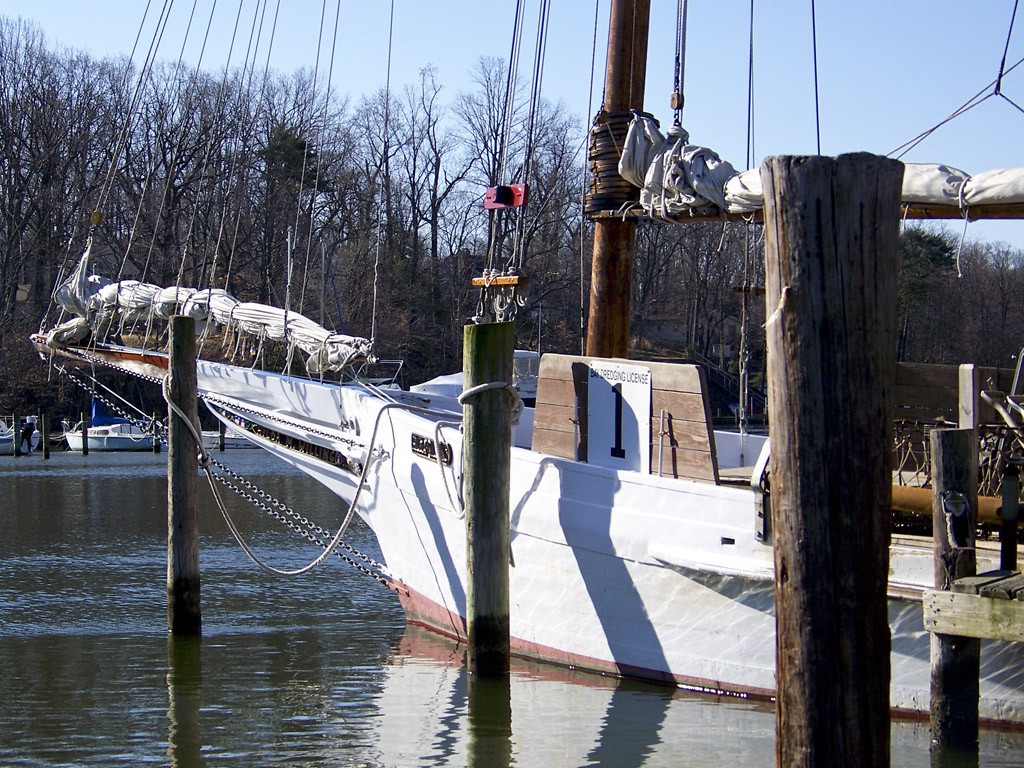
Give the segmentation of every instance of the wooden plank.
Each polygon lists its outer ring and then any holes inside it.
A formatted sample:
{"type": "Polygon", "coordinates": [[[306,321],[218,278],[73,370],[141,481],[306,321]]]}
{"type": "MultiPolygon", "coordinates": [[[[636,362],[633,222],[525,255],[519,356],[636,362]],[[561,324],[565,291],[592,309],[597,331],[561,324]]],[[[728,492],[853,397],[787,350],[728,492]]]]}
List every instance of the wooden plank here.
{"type": "MultiPolygon", "coordinates": [[[[896,383],[893,401],[893,418],[908,420],[933,421],[943,419],[953,424],[959,421],[959,366],[915,363],[898,363],[897,368],[896,383]]],[[[976,372],[980,388],[1009,392],[1012,385],[1014,370],[1005,368],[977,367],[976,372]]],[[[978,412],[979,423],[1002,423],[1001,419],[990,406],[981,402],[978,412]]]]}
{"type": "Polygon", "coordinates": [[[1002,640],[1014,642],[1024,642],[1024,601],[996,599],[939,590],[928,590],[923,593],[923,606],[924,626],[927,631],[944,635],[1002,640]]]}
{"type": "Polygon", "coordinates": [[[576,446],[575,439],[572,433],[550,430],[535,426],[533,436],[532,451],[556,457],[571,459],[575,459],[576,446]]]}
{"type": "Polygon", "coordinates": [[[998,599],[1013,599],[1017,593],[1024,589],[1024,575],[1017,573],[992,582],[979,588],[978,594],[983,597],[988,597],[998,599]]]}
{"type": "Polygon", "coordinates": [[[978,594],[980,588],[1004,579],[1014,574],[1014,572],[1006,570],[995,570],[972,576],[963,577],[953,582],[952,587],[952,591],[963,594],[978,594]]]}
{"type": "MultiPolygon", "coordinates": [[[[717,482],[717,461],[704,372],[696,365],[627,360],[612,360],[617,363],[647,367],[652,373],[652,412],[650,416],[651,472],[674,477],[717,482]],[[666,411],[666,436],[661,436],[662,410],[666,411]]],[[[564,355],[544,355],[540,365],[532,450],[566,458],[586,460],[587,410],[587,388],[591,362],[607,359],[564,355]]]]}

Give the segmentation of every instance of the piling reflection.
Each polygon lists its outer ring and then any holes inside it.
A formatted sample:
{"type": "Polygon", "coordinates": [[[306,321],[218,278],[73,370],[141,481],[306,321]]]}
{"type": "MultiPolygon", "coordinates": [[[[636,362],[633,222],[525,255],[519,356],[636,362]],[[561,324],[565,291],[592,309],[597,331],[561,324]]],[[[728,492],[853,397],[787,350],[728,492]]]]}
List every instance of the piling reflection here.
{"type": "Polygon", "coordinates": [[[169,703],[168,714],[168,741],[167,754],[172,768],[194,768],[204,765],[202,754],[202,739],[199,716],[201,706],[202,682],[201,637],[193,635],[169,635],[168,640],[168,665],[166,679],[169,703]]]}
{"type": "Polygon", "coordinates": [[[468,728],[468,758],[467,765],[471,768],[499,768],[511,765],[512,753],[512,721],[511,682],[508,677],[489,677],[478,675],[469,675],[467,724],[468,728]]]}

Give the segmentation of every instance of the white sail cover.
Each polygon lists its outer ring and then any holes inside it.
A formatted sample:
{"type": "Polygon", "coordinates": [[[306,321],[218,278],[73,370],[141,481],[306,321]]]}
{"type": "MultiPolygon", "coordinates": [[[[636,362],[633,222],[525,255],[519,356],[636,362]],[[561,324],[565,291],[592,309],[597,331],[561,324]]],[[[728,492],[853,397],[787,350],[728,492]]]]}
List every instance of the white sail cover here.
{"type": "MultiPolygon", "coordinates": [[[[667,137],[662,134],[657,120],[636,113],[630,124],[619,164],[619,173],[625,179],[641,189],[640,203],[646,213],[654,217],[673,218],[713,206],[721,211],[733,214],[751,213],[763,208],[763,191],[759,169],[737,172],[710,149],[690,144],[687,132],[677,125],[669,129],[667,137]]],[[[1024,203],[1024,168],[999,169],[974,175],[945,164],[921,163],[905,163],[902,202],[906,204],[957,206],[969,217],[970,208],[976,206],[1024,203]]]]}
{"type": "Polygon", "coordinates": [[[89,303],[94,295],[105,286],[110,283],[109,279],[96,276],[90,276],[88,272],[92,241],[90,237],[78,263],[68,279],[57,288],[54,295],[55,299],[62,308],[72,314],[84,317],[88,312],[89,303]]]}
{"type": "Polygon", "coordinates": [[[670,217],[710,205],[725,209],[724,187],[727,180],[736,174],[733,167],[708,148],[690,144],[688,133],[680,126],[670,127],[667,137],[662,135],[655,120],[636,113],[628,130],[626,143],[619,165],[620,175],[641,188],[640,202],[645,211],[652,215],[670,217]]]}
{"type": "Polygon", "coordinates": [[[192,317],[201,330],[211,324],[286,343],[301,349],[307,354],[306,367],[312,375],[340,369],[372,359],[372,343],[366,339],[334,333],[299,313],[253,302],[242,302],[222,289],[166,288],[133,280],[112,281],[88,274],[91,239],[71,276],[57,290],[55,295],[60,307],[77,317],[52,329],[46,336],[48,345],[55,347],[82,342],[97,328],[107,325],[116,316],[123,327],[156,319],[165,320],[175,314],[192,317]]]}

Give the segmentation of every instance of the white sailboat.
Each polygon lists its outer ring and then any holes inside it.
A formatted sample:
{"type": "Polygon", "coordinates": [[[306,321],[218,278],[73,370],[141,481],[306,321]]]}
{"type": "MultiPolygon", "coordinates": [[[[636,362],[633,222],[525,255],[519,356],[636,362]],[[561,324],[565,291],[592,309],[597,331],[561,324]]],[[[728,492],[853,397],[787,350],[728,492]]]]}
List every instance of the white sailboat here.
{"type": "Polygon", "coordinates": [[[153,434],[126,420],[118,420],[112,423],[90,426],[86,432],[81,423],[73,424],[69,422],[64,423],[64,437],[71,451],[82,452],[86,444],[89,451],[103,452],[114,451],[122,452],[129,451],[151,451],[153,446],[153,434]]]}
{"type": "MultiPolygon", "coordinates": [[[[774,559],[762,518],[769,442],[763,437],[729,434],[712,429],[704,373],[699,366],[546,354],[540,358],[534,407],[523,410],[511,452],[510,608],[512,649],[516,655],[605,674],[650,679],[701,690],[769,698],[775,693],[774,559]]],[[[106,284],[88,280],[89,249],[56,298],[77,318],[32,339],[41,352],[109,366],[157,382],[167,374],[167,355],[95,339],[88,317],[125,309],[140,317],[147,302],[155,318],[184,313],[204,323],[281,340],[307,353],[307,378],[201,359],[198,363],[199,394],[213,414],[254,443],[326,485],[349,504],[375,532],[383,557],[383,577],[400,598],[410,621],[459,639],[466,636],[466,527],[460,494],[463,442],[456,382],[404,392],[356,378],[339,384],[320,377],[327,370],[350,371],[373,352],[367,340],[333,333],[298,313],[237,300],[220,290],[182,291],[128,281],[106,284]]],[[[895,712],[921,715],[929,708],[929,637],[922,624],[921,595],[934,582],[931,538],[896,535],[891,545],[888,614],[892,636],[890,705],[895,712]]],[[[983,721],[1024,726],[1024,644],[986,643],[982,658],[980,714],[983,721]]],[[[978,570],[996,567],[998,552],[981,544],[978,570]]],[[[738,180],[748,205],[757,195],[750,176],[738,180]]],[[[935,205],[949,204],[949,195],[939,190],[935,205]]]]}

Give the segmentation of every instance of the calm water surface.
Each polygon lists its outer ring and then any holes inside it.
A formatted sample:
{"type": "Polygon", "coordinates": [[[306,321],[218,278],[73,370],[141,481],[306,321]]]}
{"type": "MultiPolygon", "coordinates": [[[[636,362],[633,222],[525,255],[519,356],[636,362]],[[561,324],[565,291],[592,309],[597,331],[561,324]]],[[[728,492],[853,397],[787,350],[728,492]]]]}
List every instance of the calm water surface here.
{"type": "MultiPolygon", "coordinates": [[[[201,547],[203,638],[171,640],[166,631],[166,455],[92,453],[0,459],[0,766],[210,765],[267,766],[773,766],[774,724],[771,708],[738,700],[693,696],[535,665],[518,665],[507,688],[468,679],[460,647],[406,625],[396,597],[379,584],[335,558],[302,578],[271,577],[254,566],[233,540],[202,484],[201,547]]],[[[217,457],[329,530],[341,520],[341,503],[315,483],[259,451],[238,449],[217,457]]],[[[232,512],[260,555],[281,567],[296,568],[317,553],[281,525],[232,498],[232,512]]],[[[893,766],[929,766],[927,726],[894,723],[893,766]]],[[[1024,764],[1024,736],[986,732],[981,765],[1016,766],[1024,764]]],[[[354,525],[346,539],[376,557],[374,538],[364,526],[354,525]]]]}

